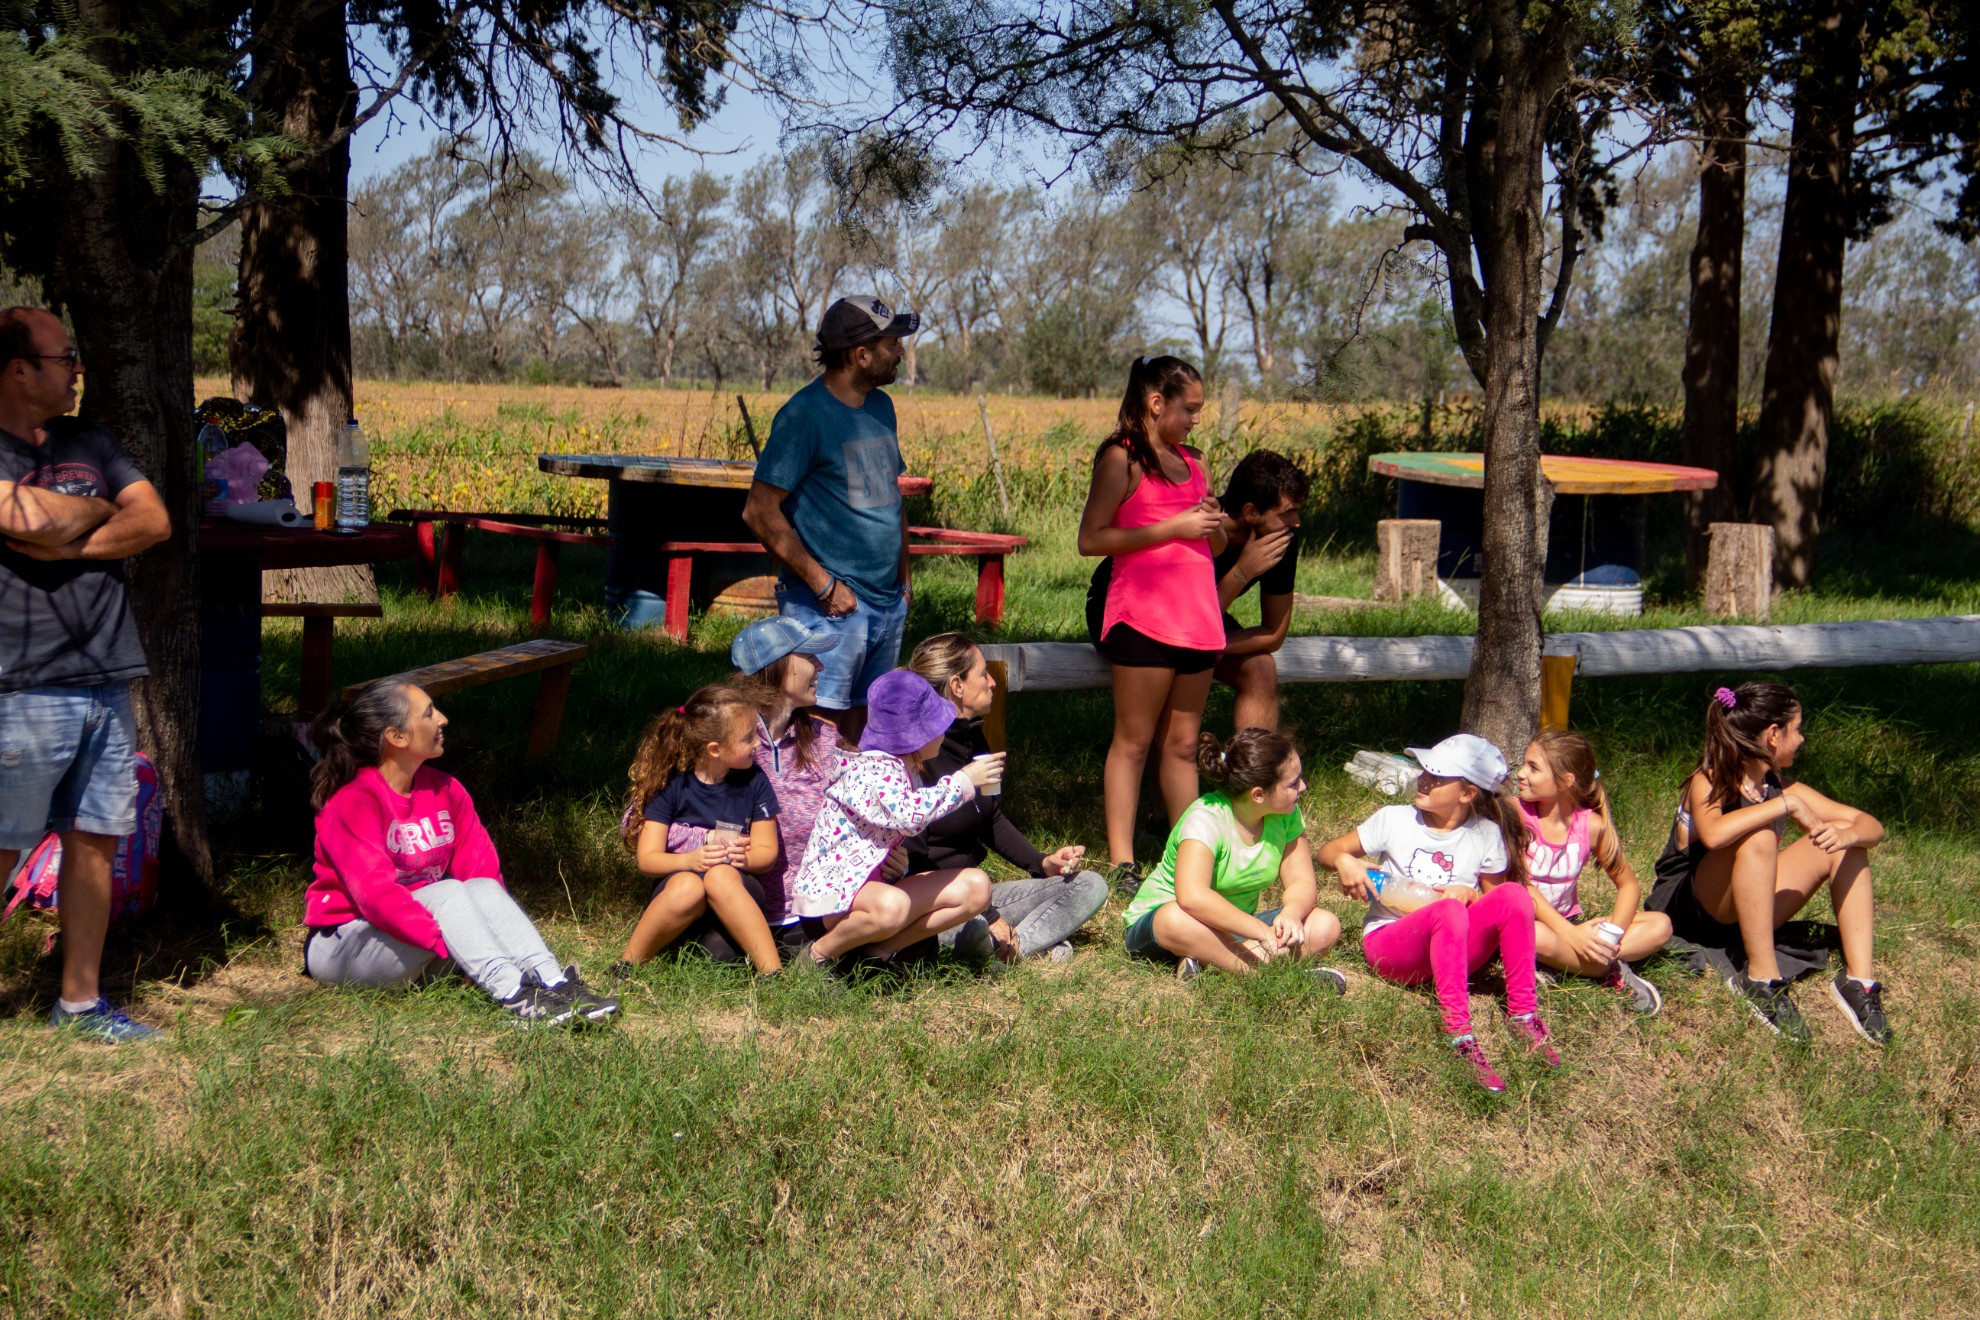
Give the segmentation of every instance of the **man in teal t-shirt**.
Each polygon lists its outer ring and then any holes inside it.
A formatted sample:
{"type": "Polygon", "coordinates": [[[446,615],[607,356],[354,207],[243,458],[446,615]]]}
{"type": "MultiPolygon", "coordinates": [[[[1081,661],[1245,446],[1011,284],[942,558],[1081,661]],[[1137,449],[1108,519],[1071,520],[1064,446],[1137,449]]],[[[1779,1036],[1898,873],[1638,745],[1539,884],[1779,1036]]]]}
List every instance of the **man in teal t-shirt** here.
{"type": "Polygon", "coordinates": [[[775,416],[749,494],[743,519],[781,566],[778,594],[780,612],[838,639],[838,645],[821,656],[817,706],[840,716],[841,735],[855,739],[863,725],[866,690],[874,679],[897,665],[906,622],[908,567],[905,514],[897,480],[902,471],[893,403],[880,387],[895,380],[904,353],[903,338],[919,329],[918,315],[894,312],[875,296],[840,299],[825,312],[814,351],[824,372],[790,398],[775,416]]]}

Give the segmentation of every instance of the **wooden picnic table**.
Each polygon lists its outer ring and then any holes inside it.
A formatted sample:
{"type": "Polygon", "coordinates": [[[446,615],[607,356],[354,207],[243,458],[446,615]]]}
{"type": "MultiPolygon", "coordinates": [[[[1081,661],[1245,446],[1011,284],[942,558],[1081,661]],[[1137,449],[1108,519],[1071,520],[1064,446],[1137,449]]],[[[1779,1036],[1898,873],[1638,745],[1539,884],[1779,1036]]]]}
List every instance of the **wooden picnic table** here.
{"type": "Polygon", "coordinates": [[[263,570],[372,564],[415,557],[416,541],[413,528],[373,522],[357,534],[341,535],[303,527],[260,526],[215,519],[201,522],[198,534],[201,551],[201,681],[199,748],[211,806],[222,812],[243,806],[248,792],[251,755],[261,715],[262,574],[263,570]]]}
{"type": "MultiPolygon", "coordinates": [[[[1555,490],[1544,579],[1551,583],[1568,583],[1595,566],[1618,565],[1642,574],[1648,495],[1712,488],[1720,479],[1715,471],[1681,465],[1561,455],[1542,455],[1542,473],[1555,490]]],[[[1399,479],[1398,516],[1407,519],[1437,519],[1442,523],[1437,571],[1440,578],[1475,578],[1480,574],[1485,456],[1478,453],[1398,452],[1370,456],[1370,471],[1399,479]]]]}
{"type": "MultiPolygon", "coordinates": [[[[628,629],[664,624],[668,614],[669,556],[659,548],[666,543],[736,543],[755,540],[741,517],[756,466],[753,461],[665,455],[546,453],[537,457],[540,472],[608,482],[606,530],[613,539],[607,554],[606,599],[628,629]]],[[[765,555],[733,555],[696,560],[689,593],[704,607],[727,582],[772,571],[765,555]]],[[[929,478],[903,474],[897,481],[903,496],[927,494],[933,487],[929,478]]]]}

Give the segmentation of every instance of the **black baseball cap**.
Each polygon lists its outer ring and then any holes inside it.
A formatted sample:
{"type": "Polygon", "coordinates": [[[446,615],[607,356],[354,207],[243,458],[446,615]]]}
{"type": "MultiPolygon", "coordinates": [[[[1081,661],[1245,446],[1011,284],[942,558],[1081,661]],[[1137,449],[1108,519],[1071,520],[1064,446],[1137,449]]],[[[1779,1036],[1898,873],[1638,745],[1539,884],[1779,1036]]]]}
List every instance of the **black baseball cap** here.
{"type": "Polygon", "coordinates": [[[896,313],[877,296],[857,295],[837,300],[825,312],[818,334],[819,347],[828,350],[846,349],[884,337],[905,337],[918,332],[920,317],[912,312],[896,313]]]}

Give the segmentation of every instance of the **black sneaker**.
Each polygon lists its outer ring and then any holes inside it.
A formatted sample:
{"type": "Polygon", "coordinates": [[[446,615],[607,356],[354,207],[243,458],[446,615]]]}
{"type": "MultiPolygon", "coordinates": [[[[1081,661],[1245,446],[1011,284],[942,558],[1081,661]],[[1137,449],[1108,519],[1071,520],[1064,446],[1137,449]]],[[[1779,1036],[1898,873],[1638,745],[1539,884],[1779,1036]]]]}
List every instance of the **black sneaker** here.
{"type": "Polygon", "coordinates": [[[1110,888],[1125,898],[1131,898],[1138,890],[1144,878],[1139,862],[1130,861],[1115,864],[1109,873],[1108,880],[1110,888]]]}
{"type": "Polygon", "coordinates": [[[1793,1044],[1802,1045],[1809,1043],[1812,1034],[1789,995],[1785,981],[1753,981],[1741,970],[1728,979],[1727,985],[1746,1005],[1760,1022],[1793,1044]]]}
{"type": "Polygon", "coordinates": [[[1882,1048],[1889,1042],[1889,1030],[1882,1003],[1882,982],[1872,982],[1866,987],[1851,979],[1846,970],[1839,971],[1829,988],[1831,996],[1855,1031],[1871,1044],[1882,1048]]]}
{"type": "Polygon", "coordinates": [[[577,1016],[577,1012],[560,987],[550,988],[545,986],[533,971],[525,971],[518,989],[510,996],[497,1002],[516,1016],[519,1024],[527,1027],[563,1025],[577,1016]]]}
{"type": "Polygon", "coordinates": [[[620,1003],[618,997],[601,995],[589,988],[578,975],[577,967],[573,964],[563,968],[564,980],[560,985],[551,988],[553,992],[561,993],[580,1017],[586,1022],[597,1023],[607,1021],[619,1011],[620,1003]]]}

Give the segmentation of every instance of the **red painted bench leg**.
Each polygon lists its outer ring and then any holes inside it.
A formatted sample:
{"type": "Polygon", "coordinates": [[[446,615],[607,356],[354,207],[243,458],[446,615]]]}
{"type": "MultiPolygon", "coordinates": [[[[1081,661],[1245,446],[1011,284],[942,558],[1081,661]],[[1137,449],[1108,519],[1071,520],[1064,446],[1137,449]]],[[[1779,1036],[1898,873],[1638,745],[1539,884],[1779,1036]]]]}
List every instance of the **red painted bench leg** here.
{"type": "Polygon", "coordinates": [[[415,523],[416,547],[415,573],[418,589],[430,598],[434,596],[437,588],[436,569],[436,524],[430,520],[421,520],[415,523]]]}
{"type": "Polygon", "coordinates": [[[451,524],[445,531],[444,542],[440,557],[438,580],[438,595],[440,599],[448,599],[461,590],[464,585],[464,559],[465,527],[451,524]]]}
{"type": "Polygon", "coordinates": [[[668,560],[667,587],[665,606],[665,630],[669,637],[678,642],[686,642],[688,634],[693,559],[689,556],[678,556],[668,560]]]}
{"type": "Polygon", "coordinates": [[[533,586],[530,617],[533,628],[546,627],[552,613],[554,593],[558,574],[560,547],[558,543],[545,541],[538,544],[533,586]]]}
{"type": "Polygon", "coordinates": [[[995,627],[1001,625],[1005,601],[1004,556],[987,554],[979,557],[979,576],[976,599],[976,619],[979,624],[995,627]]]}

